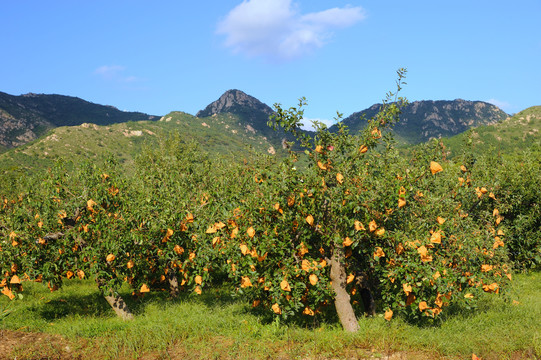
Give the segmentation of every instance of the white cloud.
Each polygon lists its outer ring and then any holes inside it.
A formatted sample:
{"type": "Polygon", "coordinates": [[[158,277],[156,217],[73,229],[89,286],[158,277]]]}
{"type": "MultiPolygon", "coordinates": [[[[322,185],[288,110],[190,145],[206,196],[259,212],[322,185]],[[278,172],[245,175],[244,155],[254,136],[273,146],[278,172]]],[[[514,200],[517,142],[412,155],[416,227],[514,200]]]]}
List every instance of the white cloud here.
{"type": "Polygon", "coordinates": [[[301,128],[305,130],[315,131],[314,124],[313,126],[313,121],[315,121],[323,123],[328,127],[329,127],[337,123],[336,120],[322,119],[318,118],[315,118],[311,119],[303,119],[303,124],[304,124],[301,128]]]}
{"type": "Polygon", "coordinates": [[[124,75],[125,70],[126,70],[124,66],[116,65],[103,65],[94,70],[94,74],[95,74],[108,81],[112,81],[122,83],[133,83],[139,81],[139,78],[132,75],[124,75]]]}
{"type": "Polygon", "coordinates": [[[301,56],[323,46],[333,34],[334,29],[343,28],[351,26],[365,18],[365,11],[360,7],[333,8],[318,12],[299,14],[298,5],[289,0],[245,0],[227,14],[225,19],[218,24],[217,33],[225,36],[224,44],[236,53],[243,53],[249,56],[261,56],[285,60],[301,56]]]}
{"type": "Polygon", "coordinates": [[[111,78],[116,76],[120,73],[124,71],[126,69],[122,66],[116,65],[104,65],[98,68],[93,72],[103,77],[104,78],[111,78]]]}
{"type": "Polygon", "coordinates": [[[508,113],[509,113],[509,111],[513,109],[513,107],[509,102],[497,100],[498,99],[490,99],[485,101],[496,106],[508,113]]]}

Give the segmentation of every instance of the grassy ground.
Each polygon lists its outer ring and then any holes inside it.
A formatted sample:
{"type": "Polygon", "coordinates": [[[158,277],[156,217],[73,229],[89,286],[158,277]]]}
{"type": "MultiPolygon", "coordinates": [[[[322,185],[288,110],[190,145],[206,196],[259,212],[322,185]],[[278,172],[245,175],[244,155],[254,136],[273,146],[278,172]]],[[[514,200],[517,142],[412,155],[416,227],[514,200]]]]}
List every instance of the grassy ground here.
{"type": "MultiPolygon", "coordinates": [[[[165,294],[151,294],[141,301],[131,300],[129,304],[136,314],[135,321],[125,322],[118,320],[90,281],[68,281],[61,290],[51,293],[41,284],[24,284],[24,299],[9,304],[10,313],[0,319],[0,357],[67,359],[71,358],[114,359],[134,358],[151,359],[335,359],[350,358],[415,359],[471,359],[473,353],[484,359],[541,359],[541,272],[515,276],[514,283],[506,296],[487,296],[477,310],[469,312],[461,310],[437,324],[426,326],[408,324],[397,318],[388,323],[381,316],[360,319],[361,332],[352,335],[344,333],[338,323],[315,323],[310,325],[276,324],[253,312],[250,307],[218,290],[209,289],[200,296],[185,296],[173,301],[167,299],[165,294]]],[[[0,298],[0,313],[8,304],[7,298],[0,298]]],[[[126,288],[123,294],[126,300],[131,299],[126,288]]]]}

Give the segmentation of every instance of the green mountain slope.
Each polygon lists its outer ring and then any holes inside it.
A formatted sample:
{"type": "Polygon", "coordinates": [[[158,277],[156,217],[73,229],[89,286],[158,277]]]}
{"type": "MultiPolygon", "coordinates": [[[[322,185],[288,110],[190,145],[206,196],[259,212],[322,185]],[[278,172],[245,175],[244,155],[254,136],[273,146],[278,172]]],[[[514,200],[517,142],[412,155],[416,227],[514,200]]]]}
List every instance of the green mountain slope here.
{"type": "Polygon", "coordinates": [[[168,137],[177,135],[181,141],[195,141],[209,153],[216,153],[241,160],[254,151],[273,155],[283,153],[282,149],[276,149],[268,139],[242,123],[242,119],[236,115],[227,113],[200,118],[181,112],[173,112],[156,121],[143,121],[122,123],[103,126],[87,123],[77,126],[69,126],[54,128],[44,136],[23,146],[13,149],[0,155],[0,170],[5,170],[18,168],[29,169],[43,168],[51,165],[56,159],[61,158],[77,161],[81,161],[85,159],[98,160],[109,155],[113,155],[129,166],[136,156],[140,153],[144,146],[157,146],[160,140],[168,137]]]}
{"type": "MultiPolygon", "coordinates": [[[[409,104],[403,109],[400,120],[395,126],[393,131],[397,140],[402,143],[409,144],[415,144],[428,141],[432,138],[449,137],[460,133],[476,126],[494,124],[507,118],[507,114],[497,107],[489,103],[478,101],[469,101],[458,99],[451,101],[416,101],[409,104]]],[[[343,124],[347,125],[354,134],[364,128],[367,120],[376,115],[382,104],[376,104],[369,108],[353,114],[343,120],[343,124]],[[362,115],[366,120],[362,120],[362,115]]],[[[339,128],[334,124],[330,129],[335,131],[339,128]]]]}
{"type": "Polygon", "coordinates": [[[196,117],[207,117],[222,114],[230,114],[236,116],[240,121],[239,126],[243,126],[246,130],[264,137],[276,148],[282,148],[284,141],[294,141],[293,137],[279,129],[275,130],[271,129],[267,124],[270,117],[274,114],[274,110],[257,99],[239,90],[228,90],[215,101],[210,104],[204,109],[197,113],[196,117]]]}
{"type": "Polygon", "coordinates": [[[137,112],[123,112],[111,106],[99,105],[74,97],[60,95],[28,94],[15,96],[0,92],[0,151],[23,145],[43,135],[50,129],[61,126],[73,126],[85,123],[92,123],[100,125],[106,125],[130,121],[147,120],[157,120],[157,117],[137,112]]]}
{"type": "Polygon", "coordinates": [[[483,153],[489,151],[497,151],[503,153],[510,154],[516,151],[521,151],[526,149],[535,147],[541,149],[541,106],[535,106],[524,110],[505,120],[496,124],[487,126],[481,126],[448,139],[443,140],[445,145],[450,151],[452,156],[459,154],[464,143],[471,137],[472,145],[477,153],[483,153]]]}

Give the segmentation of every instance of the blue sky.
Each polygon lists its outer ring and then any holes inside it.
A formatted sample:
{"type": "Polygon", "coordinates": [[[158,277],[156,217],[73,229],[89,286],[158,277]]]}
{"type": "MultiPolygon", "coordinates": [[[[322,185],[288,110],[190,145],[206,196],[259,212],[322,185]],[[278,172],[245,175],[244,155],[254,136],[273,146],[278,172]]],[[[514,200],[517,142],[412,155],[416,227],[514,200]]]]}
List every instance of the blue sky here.
{"type": "Polygon", "coordinates": [[[407,85],[402,94],[410,100],[450,100],[458,98],[493,102],[510,114],[541,103],[541,0],[416,1],[298,0],[143,1],[5,0],[0,2],[0,30],[2,35],[0,59],[0,91],[15,95],[31,92],[76,96],[96,103],[116,106],[120,109],[162,115],[177,110],[194,114],[229,89],[240,89],[269,105],[278,102],[287,107],[295,105],[299,97],[304,96],[309,100],[305,117],[330,121],[339,110],[346,116],[379,102],[394,86],[396,69],[403,67],[408,69],[407,85]]]}

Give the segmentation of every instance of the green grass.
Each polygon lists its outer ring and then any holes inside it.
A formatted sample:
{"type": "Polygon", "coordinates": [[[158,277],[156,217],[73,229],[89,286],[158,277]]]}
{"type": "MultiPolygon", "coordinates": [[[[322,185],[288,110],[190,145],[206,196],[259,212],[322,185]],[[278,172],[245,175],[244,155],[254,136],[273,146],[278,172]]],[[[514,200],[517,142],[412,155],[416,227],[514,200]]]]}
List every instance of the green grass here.
{"type": "MultiPolygon", "coordinates": [[[[473,353],[486,359],[540,358],[541,352],[541,273],[517,275],[506,296],[488,296],[482,300],[478,309],[470,312],[462,310],[434,325],[420,326],[407,323],[398,318],[388,323],[381,316],[360,319],[361,330],[356,334],[345,334],[337,323],[314,323],[309,326],[277,324],[258,314],[240,300],[231,297],[222,289],[207,289],[202,296],[185,295],[170,301],[165,293],[153,293],[139,301],[132,299],[128,288],[122,289],[122,295],[136,314],[135,321],[124,322],[116,318],[91,281],[67,281],[62,289],[51,294],[43,284],[25,284],[24,299],[13,302],[11,307],[13,311],[0,322],[0,328],[5,329],[63,335],[82,358],[134,358],[148,356],[165,358],[174,354],[180,358],[206,358],[264,359],[269,358],[298,359],[356,358],[381,357],[392,353],[414,359],[435,358],[466,359],[473,353]]],[[[7,297],[1,297],[0,310],[8,303],[7,297]]]]}

